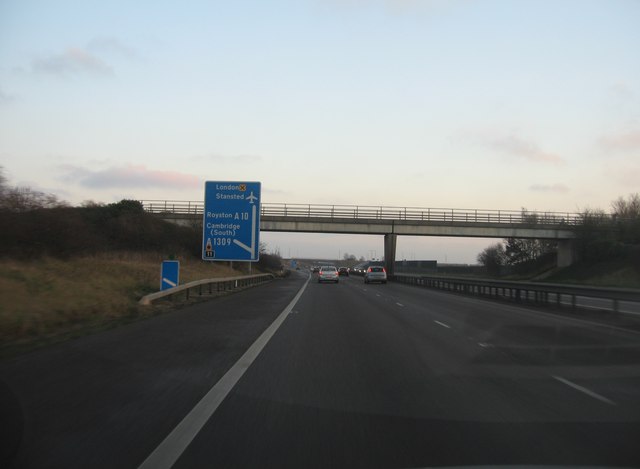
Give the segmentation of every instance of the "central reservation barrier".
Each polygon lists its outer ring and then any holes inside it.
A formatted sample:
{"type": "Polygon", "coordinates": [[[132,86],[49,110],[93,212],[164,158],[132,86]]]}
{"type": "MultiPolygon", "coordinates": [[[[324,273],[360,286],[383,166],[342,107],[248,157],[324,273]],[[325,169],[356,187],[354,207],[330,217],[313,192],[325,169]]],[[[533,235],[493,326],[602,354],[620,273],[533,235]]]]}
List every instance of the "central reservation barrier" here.
{"type": "Polygon", "coordinates": [[[633,304],[640,313],[640,290],[616,288],[611,288],[526,282],[491,280],[454,277],[441,277],[420,275],[394,274],[394,280],[401,283],[465,294],[497,299],[505,299],[520,303],[529,303],[548,306],[555,303],[558,308],[568,299],[573,310],[577,309],[577,298],[586,298],[603,300],[609,303],[609,308],[602,308],[617,313],[621,312],[620,307],[621,302],[633,304]]]}

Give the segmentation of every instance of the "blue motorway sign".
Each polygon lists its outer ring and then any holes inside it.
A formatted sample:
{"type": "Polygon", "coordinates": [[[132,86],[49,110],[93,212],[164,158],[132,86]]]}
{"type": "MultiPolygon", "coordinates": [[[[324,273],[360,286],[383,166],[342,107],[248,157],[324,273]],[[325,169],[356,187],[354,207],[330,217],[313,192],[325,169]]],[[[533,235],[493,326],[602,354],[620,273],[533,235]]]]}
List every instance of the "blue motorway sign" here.
{"type": "Polygon", "coordinates": [[[166,260],[162,261],[161,270],[161,276],[160,289],[161,291],[166,290],[170,288],[176,287],[179,283],[179,261],[173,260],[166,260]]]}
{"type": "Polygon", "coordinates": [[[202,258],[205,260],[220,261],[249,261],[254,262],[259,260],[260,203],[261,191],[261,182],[244,182],[206,181],[205,186],[203,225],[202,258]]]}

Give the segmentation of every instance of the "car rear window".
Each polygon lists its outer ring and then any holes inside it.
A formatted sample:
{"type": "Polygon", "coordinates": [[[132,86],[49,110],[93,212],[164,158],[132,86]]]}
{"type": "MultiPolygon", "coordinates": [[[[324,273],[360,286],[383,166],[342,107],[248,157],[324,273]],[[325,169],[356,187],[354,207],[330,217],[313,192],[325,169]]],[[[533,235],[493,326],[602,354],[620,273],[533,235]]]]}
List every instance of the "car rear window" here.
{"type": "Polygon", "coordinates": [[[384,271],[382,267],[371,267],[371,271],[374,272],[382,272],[384,271]]]}
{"type": "Polygon", "coordinates": [[[334,267],[330,266],[326,266],[321,268],[322,271],[335,271],[338,270],[334,267]]]}

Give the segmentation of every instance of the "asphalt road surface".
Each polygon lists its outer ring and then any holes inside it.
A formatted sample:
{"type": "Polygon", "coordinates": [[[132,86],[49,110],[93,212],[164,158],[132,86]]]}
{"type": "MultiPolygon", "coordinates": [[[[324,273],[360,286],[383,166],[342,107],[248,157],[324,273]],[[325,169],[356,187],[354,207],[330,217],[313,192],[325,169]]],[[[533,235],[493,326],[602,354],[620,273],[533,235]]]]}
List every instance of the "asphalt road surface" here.
{"type": "Polygon", "coordinates": [[[320,284],[297,272],[289,278],[0,363],[0,376],[15,401],[3,399],[3,411],[17,430],[24,425],[20,448],[10,467],[164,467],[406,467],[502,465],[563,465],[640,466],[640,333],[513,305],[391,283],[365,285],[361,277],[341,278],[340,284],[320,284]]]}

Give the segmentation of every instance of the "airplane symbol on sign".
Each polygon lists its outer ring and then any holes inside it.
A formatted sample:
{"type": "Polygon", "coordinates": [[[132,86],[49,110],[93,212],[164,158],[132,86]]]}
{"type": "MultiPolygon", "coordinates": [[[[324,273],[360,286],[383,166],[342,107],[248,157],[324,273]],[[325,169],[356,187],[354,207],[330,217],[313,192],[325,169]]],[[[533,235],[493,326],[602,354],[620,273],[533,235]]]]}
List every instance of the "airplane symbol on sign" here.
{"type": "Polygon", "coordinates": [[[254,196],[253,191],[252,190],[250,194],[247,198],[251,204],[253,204],[255,200],[259,199],[258,198],[254,196]]]}

